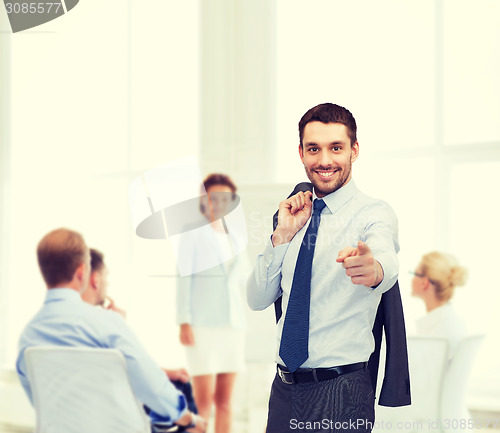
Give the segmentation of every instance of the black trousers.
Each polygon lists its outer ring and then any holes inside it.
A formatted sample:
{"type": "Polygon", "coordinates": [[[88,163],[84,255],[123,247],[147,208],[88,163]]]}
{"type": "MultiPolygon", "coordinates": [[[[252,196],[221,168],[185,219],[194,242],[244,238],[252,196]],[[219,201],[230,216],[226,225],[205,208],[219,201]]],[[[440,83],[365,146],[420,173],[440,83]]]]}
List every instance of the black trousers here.
{"type": "Polygon", "coordinates": [[[374,421],[374,395],[369,374],[366,368],[339,376],[333,379],[319,382],[311,382],[300,384],[286,384],[276,375],[271,390],[266,433],[289,433],[294,432],[315,433],[340,433],[349,432],[366,433],[371,432],[374,421]]]}

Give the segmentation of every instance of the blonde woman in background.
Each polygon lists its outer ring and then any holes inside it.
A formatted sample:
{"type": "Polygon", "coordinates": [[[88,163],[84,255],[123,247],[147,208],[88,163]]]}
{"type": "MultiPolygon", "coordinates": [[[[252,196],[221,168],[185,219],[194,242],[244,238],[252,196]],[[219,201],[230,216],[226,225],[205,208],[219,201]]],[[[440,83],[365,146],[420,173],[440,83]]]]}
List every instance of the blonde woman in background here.
{"type": "Polygon", "coordinates": [[[455,287],[465,285],[467,274],[466,269],[460,266],[454,256],[434,251],[423,256],[413,275],[412,288],[412,296],[421,298],[426,306],[427,313],[416,321],[417,335],[431,337],[448,338],[451,356],[453,354],[460,340],[467,336],[467,326],[465,320],[458,315],[450,301],[454,294],[455,287]]]}

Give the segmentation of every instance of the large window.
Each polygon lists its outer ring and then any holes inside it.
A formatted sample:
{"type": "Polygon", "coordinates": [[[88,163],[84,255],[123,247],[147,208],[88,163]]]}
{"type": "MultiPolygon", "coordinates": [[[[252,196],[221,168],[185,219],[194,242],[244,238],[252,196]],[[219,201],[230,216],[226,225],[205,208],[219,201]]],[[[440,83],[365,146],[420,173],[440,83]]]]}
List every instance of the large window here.
{"type": "Polygon", "coordinates": [[[171,250],[166,242],[146,241],[135,237],[131,221],[127,194],[129,182],[146,170],[175,158],[198,153],[199,133],[199,29],[197,0],[179,2],[156,0],[150,2],[85,0],[63,17],[33,30],[15,34],[1,33],[0,37],[8,39],[10,56],[2,59],[2,68],[10,68],[10,82],[2,84],[10,88],[8,117],[1,121],[10,128],[10,140],[2,143],[4,154],[8,156],[9,174],[2,187],[8,188],[8,201],[3,203],[2,246],[2,313],[2,328],[9,330],[2,334],[2,362],[11,366],[17,354],[17,340],[22,328],[40,306],[44,297],[45,287],[37,267],[35,251],[37,242],[49,230],[62,226],[81,231],[89,245],[103,251],[110,271],[110,295],[127,311],[129,323],[159,362],[180,366],[183,351],[168,349],[177,345],[177,332],[173,315],[175,280],[151,278],[154,273],[169,274],[172,267],[171,250]]]}

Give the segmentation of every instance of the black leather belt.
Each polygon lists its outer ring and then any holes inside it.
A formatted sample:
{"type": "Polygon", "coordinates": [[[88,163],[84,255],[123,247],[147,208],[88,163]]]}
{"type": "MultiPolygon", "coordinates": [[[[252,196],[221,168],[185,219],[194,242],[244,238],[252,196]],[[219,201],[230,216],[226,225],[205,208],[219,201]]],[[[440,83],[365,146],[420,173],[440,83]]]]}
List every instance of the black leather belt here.
{"type": "Polygon", "coordinates": [[[299,369],[293,373],[289,372],[287,368],[277,364],[277,373],[283,383],[292,384],[323,381],[333,379],[341,375],[363,369],[367,366],[367,362],[361,362],[357,363],[328,368],[303,369],[299,369]]]}

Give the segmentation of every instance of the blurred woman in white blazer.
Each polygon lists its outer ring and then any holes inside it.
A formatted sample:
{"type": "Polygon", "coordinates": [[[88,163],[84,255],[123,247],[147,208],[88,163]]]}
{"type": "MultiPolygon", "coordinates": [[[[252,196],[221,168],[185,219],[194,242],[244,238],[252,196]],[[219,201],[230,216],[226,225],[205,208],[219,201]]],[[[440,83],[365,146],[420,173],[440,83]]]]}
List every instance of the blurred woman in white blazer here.
{"type": "Polygon", "coordinates": [[[243,242],[238,233],[231,232],[231,226],[227,224],[224,216],[230,213],[236,199],[236,187],[228,175],[221,174],[211,174],[204,181],[204,190],[208,193],[200,198],[200,210],[206,220],[199,228],[190,231],[191,238],[184,242],[183,260],[188,261],[193,270],[192,274],[179,279],[177,290],[177,322],[180,327],[180,341],[185,346],[189,373],[193,376],[194,397],[201,416],[208,420],[213,406],[215,406],[215,433],[227,433],[231,431],[232,412],[231,399],[237,372],[243,371],[244,365],[244,351],[246,304],[244,298],[244,290],[249,272],[249,268],[245,251],[241,252],[243,242]]]}

